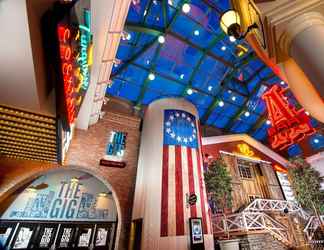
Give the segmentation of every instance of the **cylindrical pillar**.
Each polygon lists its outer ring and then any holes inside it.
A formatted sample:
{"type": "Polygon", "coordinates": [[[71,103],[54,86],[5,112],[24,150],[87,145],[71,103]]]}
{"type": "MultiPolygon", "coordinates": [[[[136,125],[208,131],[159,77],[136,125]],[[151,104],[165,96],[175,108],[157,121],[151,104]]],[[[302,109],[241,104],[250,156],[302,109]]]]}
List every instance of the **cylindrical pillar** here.
{"type": "Polygon", "coordinates": [[[282,36],[280,37],[279,44],[281,51],[290,58],[283,62],[283,68],[290,88],[303,107],[315,118],[320,121],[324,122],[324,114],[322,110],[324,106],[323,98],[324,96],[324,74],[322,62],[324,53],[324,44],[321,42],[324,37],[324,19],[323,15],[317,12],[308,12],[298,16],[289,22],[286,26],[282,36]]]}
{"type": "Polygon", "coordinates": [[[133,211],[133,219],[143,219],[142,238],[141,250],[169,250],[173,249],[182,250],[190,249],[190,235],[189,218],[201,217],[205,250],[214,249],[212,232],[204,180],[203,175],[203,170],[200,135],[198,127],[198,116],[196,108],[190,103],[182,99],[169,98],[156,101],[148,106],[144,117],[140,150],[133,211]],[[190,205],[188,201],[189,196],[195,194],[198,200],[190,205]]]}

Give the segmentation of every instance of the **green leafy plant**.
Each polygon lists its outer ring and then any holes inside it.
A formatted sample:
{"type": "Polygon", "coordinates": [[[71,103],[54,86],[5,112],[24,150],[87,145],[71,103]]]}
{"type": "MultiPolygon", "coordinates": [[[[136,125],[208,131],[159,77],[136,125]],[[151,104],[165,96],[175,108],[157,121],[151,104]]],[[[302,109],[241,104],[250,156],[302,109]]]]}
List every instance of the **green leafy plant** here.
{"type": "Polygon", "coordinates": [[[289,169],[289,175],[296,199],[300,205],[306,209],[313,211],[316,216],[319,213],[324,214],[324,191],[320,190],[321,184],[321,178],[319,172],[312,168],[310,164],[302,158],[298,157],[290,160],[290,163],[293,165],[289,169]]]}
{"type": "Polygon", "coordinates": [[[232,208],[232,193],[231,178],[230,174],[227,169],[225,162],[221,159],[217,159],[210,164],[207,171],[205,173],[205,181],[207,190],[212,200],[216,202],[218,208],[220,208],[224,213],[227,208],[232,208]]]}

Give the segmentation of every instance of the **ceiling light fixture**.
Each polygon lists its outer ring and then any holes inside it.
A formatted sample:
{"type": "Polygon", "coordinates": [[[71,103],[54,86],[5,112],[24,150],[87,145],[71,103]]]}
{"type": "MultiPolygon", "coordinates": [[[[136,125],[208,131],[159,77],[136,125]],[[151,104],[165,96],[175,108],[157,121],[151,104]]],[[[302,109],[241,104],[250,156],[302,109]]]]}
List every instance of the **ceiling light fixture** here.
{"type": "Polygon", "coordinates": [[[319,143],[319,139],[315,138],[317,139],[314,139],[314,143],[317,143],[315,144],[319,143]]]}
{"type": "Polygon", "coordinates": [[[162,35],[161,34],[158,38],[158,42],[161,44],[163,44],[165,41],[165,37],[162,35]]]}
{"type": "Polygon", "coordinates": [[[199,30],[195,30],[194,33],[195,36],[199,36],[200,33],[199,30]]]}
{"type": "Polygon", "coordinates": [[[226,49],[226,46],[222,46],[221,49],[223,51],[227,50],[226,49]]]}
{"type": "Polygon", "coordinates": [[[286,83],[283,81],[281,81],[280,84],[283,85],[286,83]]]}
{"type": "Polygon", "coordinates": [[[182,9],[183,12],[185,13],[189,13],[191,8],[189,4],[188,3],[184,3],[186,4],[183,4],[182,9]]]}
{"type": "Polygon", "coordinates": [[[225,106],[224,105],[224,102],[222,101],[220,101],[218,105],[221,107],[225,106]]]}
{"type": "Polygon", "coordinates": [[[208,86],[208,91],[211,91],[213,87],[212,86],[208,86]]]}
{"type": "Polygon", "coordinates": [[[245,117],[249,117],[250,115],[250,113],[251,112],[247,111],[244,113],[245,117]]]}
{"type": "Polygon", "coordinates": [[[155,79],[155,75],[152,73],[151,72],[148,76],[149,80],[153,81],[155,79]]]}
{"type": "Polygon", "coordinates": [[[184,74],[181,74],[180,77],[180,79],[184,79],[184,74]]]}
{"type": "Polygon", "coordinates": [[[232,99],[232,101],[236,101],[236,96],[233,96],[232,99]]]}
{"type": "Polygon", "coordinates": [[[190,88],[187,89],[187,94],[190,95],[194,94],[193,93],[193,90],[190,88]]]}
{"type": "Polygon", "coordinates": [[[270,125],[271,123],[270,119],[269,121],[268,119],[266,122],[267,125],[270,125]]]}
{"type": "Polygon", "coordinates": [[[246,32],[242,34],[241,22],[239,14],[234,10],[231,9],[223,13],[220,18],[220,26],[223,31],[230,37],[230,41],[233,42],[236,40],[240,40],[246,37],[247,34],[252,30],[258,28],[257,24],[255,23],[254,23],[248,27],[246,32]]]}

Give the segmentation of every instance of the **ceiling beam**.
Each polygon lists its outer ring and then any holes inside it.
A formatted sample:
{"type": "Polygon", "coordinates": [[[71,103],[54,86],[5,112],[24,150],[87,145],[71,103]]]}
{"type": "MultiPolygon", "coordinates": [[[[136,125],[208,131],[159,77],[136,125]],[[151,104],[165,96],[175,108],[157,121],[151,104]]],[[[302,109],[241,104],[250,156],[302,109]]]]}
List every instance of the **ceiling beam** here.
{"type": "Polygon", "coordinates": [[[218,61],[229,67],[234,68],[234,64],[225,60],[221,57],[217,55],[209,50],[205,49],[185,38],[174,32],[169,29],[164,29],[153,27],[142,26],[135,23],[131,23],[127,22],[124,27],[128,30],[130,30],[138,32],[144,32],[148,34],[153,34],[157,35],[157,36],[162,34],[166,35],[170,35],[178,40],[183,42],[196,49],[203,53],[205,53],[209,56],[218,61]]]}

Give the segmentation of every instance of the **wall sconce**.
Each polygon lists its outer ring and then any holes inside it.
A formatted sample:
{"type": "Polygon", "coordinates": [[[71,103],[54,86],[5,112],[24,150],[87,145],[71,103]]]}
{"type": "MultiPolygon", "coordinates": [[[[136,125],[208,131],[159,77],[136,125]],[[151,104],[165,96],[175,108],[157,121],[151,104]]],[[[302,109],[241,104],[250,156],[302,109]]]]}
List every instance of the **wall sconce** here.
{"type": "Polygon", "coordinates": [[[220,26],[223,31],[230,37],[234,37],[235,39],[240,40],[246,37],[247,34],[253,29],[259,28],[257,27],[259,26],[255,23],[249,26],[247,30],[243,35],[242,33],[241,26],[241,22],[239,14],[234,10],[228,10],[221,15],[220,20],[220,26]]]}

